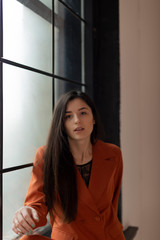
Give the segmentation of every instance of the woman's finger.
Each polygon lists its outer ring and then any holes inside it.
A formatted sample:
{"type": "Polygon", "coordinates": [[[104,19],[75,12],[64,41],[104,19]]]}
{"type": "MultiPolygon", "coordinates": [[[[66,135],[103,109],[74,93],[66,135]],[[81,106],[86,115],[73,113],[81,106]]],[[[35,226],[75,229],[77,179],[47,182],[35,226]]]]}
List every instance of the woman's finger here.
{"type": "Polygon", "coordinates": [[[26,207],[24,211],[21,211],[21,213],[23,217],[29,225],[33,228],[35,228],[35,220],[38,221],[39,221],[38,215],[36,210],[30,207],[26,207]]]}
{"type": "Polygon", "coordinates": [[[16,233],[20,235],[21,234],[23,234],[27,232],[25,228],[20,224],[16,218],[15,218],[13,222],[12,230],[16,233]]]}
{"type": "Polygon", "coordinates": [[[20,227],[21,225],[23,229],[24,228],[27,232],[31,231],[33,227],[32,227],[34,223],[29,214],[27,213],[24,214],[22,211],[18,216],[18,219],[17,219],[20,225],[20,227]]]}
{"type": "Polygon", "coordinates": [[[12,228],[17,234],[21,233],[23,234],[27,233],[32,234],[32,231],[35,226],[34,222],[31,216],[32,215],[31,213],[31,209],[26,207],[22,207],[22,208],[18,210],[15,214],[13,221],[13,228],[12,228]]]}
{"type": "Polygon", "coordinates": [[[20,229],[17,227],[16,226],[13,221],[12,226],[12,230],[17,234],[21,235],[22,234],[20,229]]]}
{"type": "Polygon", "coordinates": [[[33,219],[37,221],[38,222],[39,222],[39,218],[38,214],[36,210],[32,208],[31,211],[31,212],[33,219]]]}

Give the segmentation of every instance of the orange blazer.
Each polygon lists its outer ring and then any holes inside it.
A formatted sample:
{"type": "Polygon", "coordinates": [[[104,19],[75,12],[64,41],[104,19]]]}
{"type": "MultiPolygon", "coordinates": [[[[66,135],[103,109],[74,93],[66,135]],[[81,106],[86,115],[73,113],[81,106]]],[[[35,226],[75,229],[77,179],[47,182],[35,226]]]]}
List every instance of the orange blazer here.
{"type": "MultiPolygon", "coordinates": [[[[93,159],[90,180],[88,189],[77,168],[78,209],[77,219],[69,224],[64,224],[61,220],[58,213],[57,217],[53,211],[55,219],[54,221],[50,218],[52,230],[51,238],[55,240],[125,240],[122,229],[122,226],[117,217],[118,199],[121,185],[122,173],[122,158],[120,148],[115,145],[102,142],[99,139],[93,147],[93,159]]],[[[36,228],[45,225],[47,221],[46,216],[48,212],[47,206],[45,204],[45,196],[43,190],[43,173],[44,159],[43,157],[45,146],[38,148],[36,155],[33,168],[32,175],[27,195],[25,201],[25,205],[30,206],[36,209],[39,215],[40,221],[36,224],[36,228]]]]}

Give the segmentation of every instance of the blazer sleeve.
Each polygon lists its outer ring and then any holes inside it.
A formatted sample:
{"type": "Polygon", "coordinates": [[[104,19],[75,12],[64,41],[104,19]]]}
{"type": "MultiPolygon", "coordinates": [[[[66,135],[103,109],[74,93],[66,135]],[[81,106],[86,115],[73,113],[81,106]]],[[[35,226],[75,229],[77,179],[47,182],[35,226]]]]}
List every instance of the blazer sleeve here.
{"type": "Polygon", "coordinates": [[[112,200],[113,206],[117,214],[118,208],[118,201],[121,187],[122,177],[123,167],[122,154],[120,148],[117,147],[116,151],[117,155],[117,161],[116,165],[117,165],[114,178],[115,185],[114,183],[115,188],[113,198],[112,200]]]}
{"type": "Polygon", "coordinates": [[[37,223],[36,224],[35,228],[45,225],[47,222],[46,215],[47,217],[48,209],[45,203],[45,195],[43,191],[43,185],[44,187],[43,178],[44,159],[43,154],[44,156],[44,147],[40,147],[37,151],[33,165],[32,174],[29,186],[28,191],[26,196],[24,205],[27,206],[29,206],[33,208],[37,211],[39,218],[39,222],[37,223]]]}

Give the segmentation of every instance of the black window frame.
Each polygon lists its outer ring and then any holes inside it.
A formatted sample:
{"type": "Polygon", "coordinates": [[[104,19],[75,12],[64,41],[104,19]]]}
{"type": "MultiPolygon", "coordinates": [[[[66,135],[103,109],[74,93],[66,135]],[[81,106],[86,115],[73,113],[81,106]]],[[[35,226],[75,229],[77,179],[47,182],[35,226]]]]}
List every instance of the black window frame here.
{"type": "MultiPolygon", "coordinates": [[[[54,74],[54,26],[55,22],[53,17],[51,21],[53,27],[52,34],[52,42],[53,46],[52,59],[52,73],[46,72],[40,69],[36,68],[16,62],[10,60],[3,57],[3,2],[4,0],[0,0],[0,239],[3,239],[3,174],[22,169],[32,167],[33,163],[26,164],[22,165],[14,166],[10,168],[3,169],[3,64],[9,64],[9,65],[44,75],[52,78],[52,86],[53,96],[52,103],[54,108],[54,79],[62,80],[68,83],[73,83],[85,87],[85,91],[93,98],[93,83],[92,85],[93,77],[93,65],[92,46],[93,48],[92,41],[92,0],[84,1],[84,19],[78,14],[69,6],[62,1],[58,0],[62,4],[77,18],[85,24],[84,33],[84,57],[85,61],[84,68],[84,73],[85,83],[79,82],[74,81],[54,74]]],[[[16,0],[22,3],[27,7],[34,11],[38,14],[42,14],[43,10],[41,11],[37,8],[37,4],[40,4],[42,8],[44,7],[39,0],[33,0],[35,1],[16,0]]],[[[52,11],[54,14],[54,0],[52,0],[52,11]]],[[[51,19],[46,16],[42,16],[47,20],[51,19]]],[[[49,8],[48,11],[49,14],[49,8]]]]}

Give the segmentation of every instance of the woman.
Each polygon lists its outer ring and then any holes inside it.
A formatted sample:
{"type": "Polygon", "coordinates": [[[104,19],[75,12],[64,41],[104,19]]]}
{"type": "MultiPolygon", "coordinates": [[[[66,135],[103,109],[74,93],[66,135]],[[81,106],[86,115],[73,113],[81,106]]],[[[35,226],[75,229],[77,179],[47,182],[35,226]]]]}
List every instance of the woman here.
{"type": "Polygon", "coordinates": [[[41,236],[32,235],[32,230],[38,227],[46,224],[46,215],[49,212],[52,229],[51,239],[58,240],[125,240],[122,230],[122,226],[117,217],[118,199],[120,190],[122,174],[122,161],[121,152],[118,146],[98,140],[98,119],[96,110],[92,101],[85,93],[74,91],[70,91],[62,96],[58,102],[54,112],[50,131],[47,144],[37,150],[31,180],[25,202],[25,206],[18,210],[15,214],[13,221],[13,230],[18,234],[25,234],[21,239],[25,240],[34,239],[49,239],[41,236]]]}

